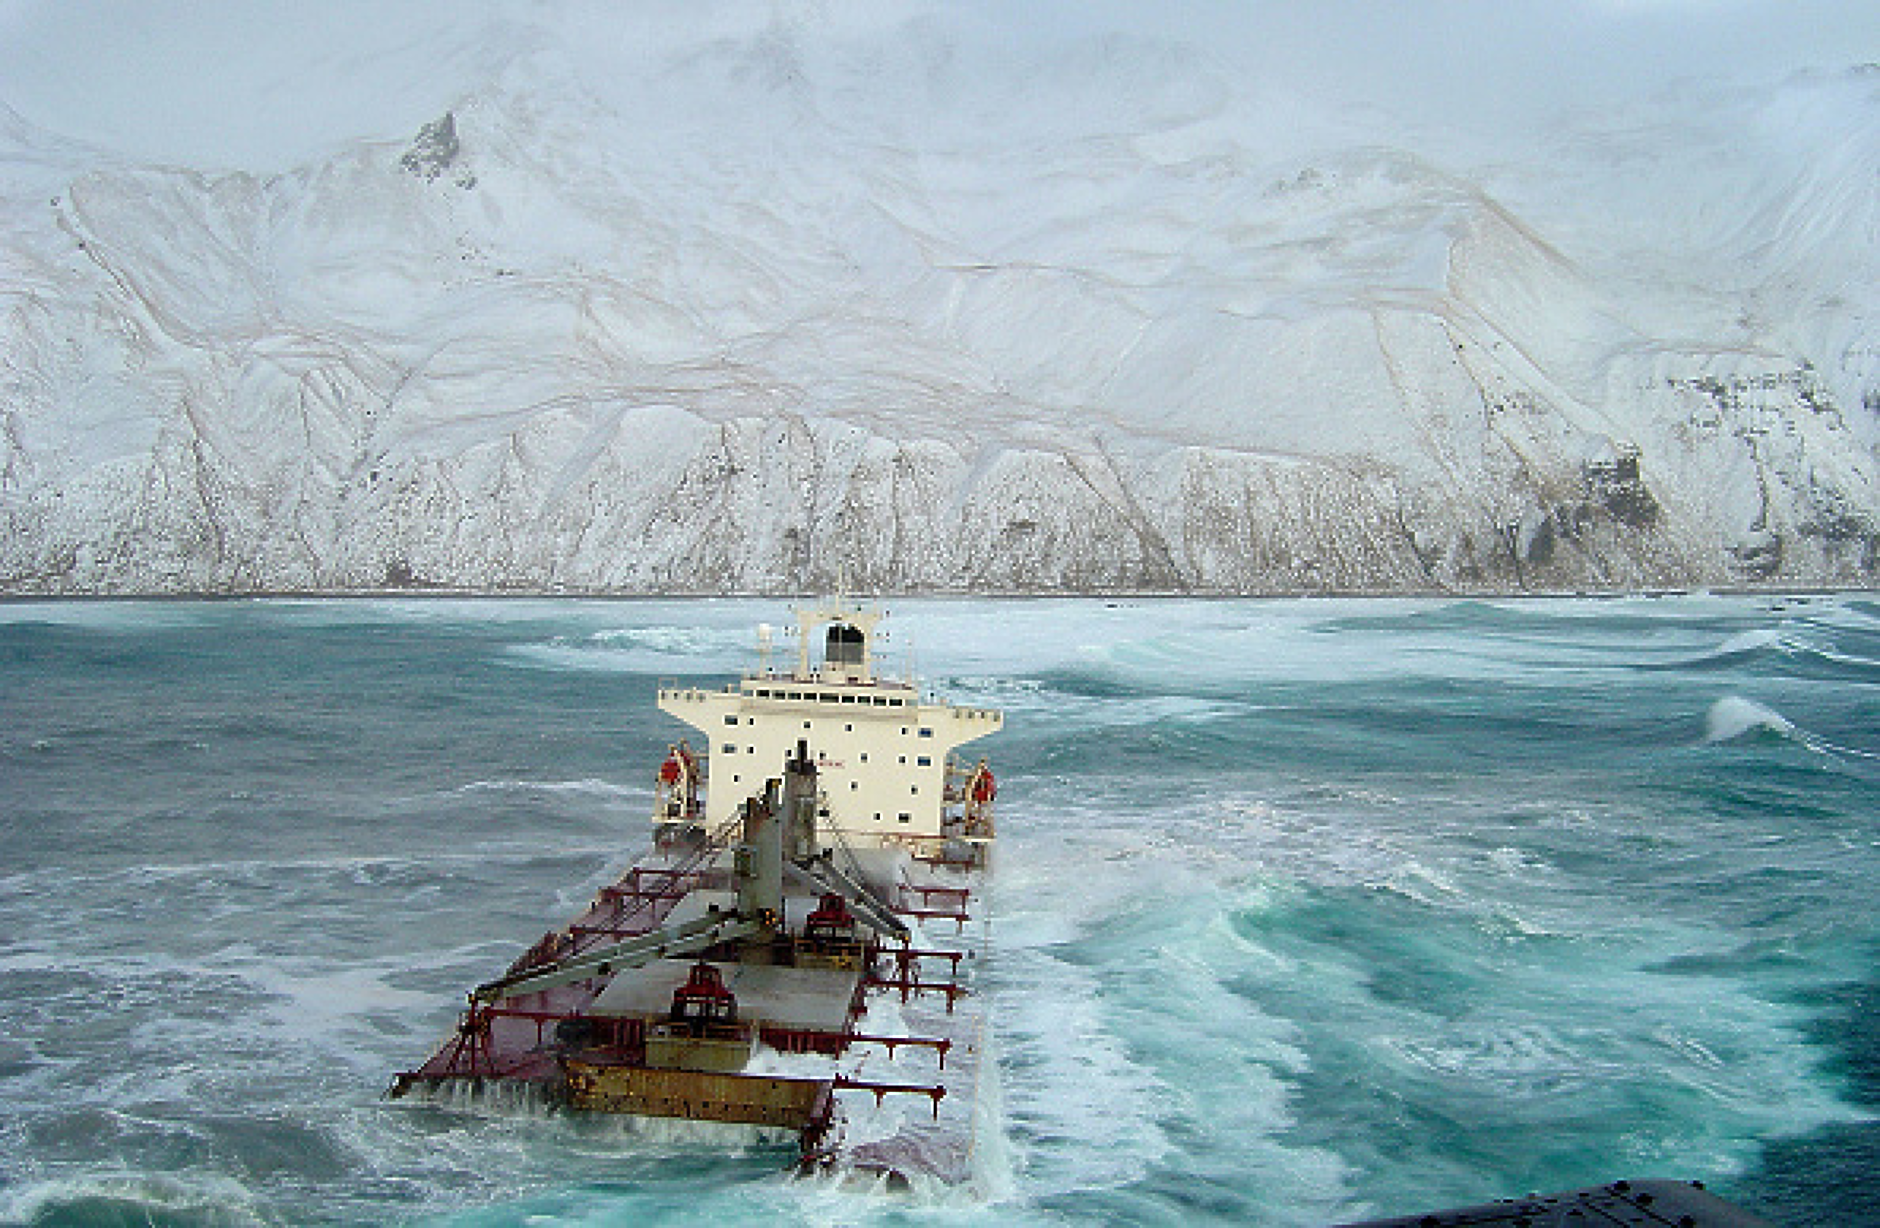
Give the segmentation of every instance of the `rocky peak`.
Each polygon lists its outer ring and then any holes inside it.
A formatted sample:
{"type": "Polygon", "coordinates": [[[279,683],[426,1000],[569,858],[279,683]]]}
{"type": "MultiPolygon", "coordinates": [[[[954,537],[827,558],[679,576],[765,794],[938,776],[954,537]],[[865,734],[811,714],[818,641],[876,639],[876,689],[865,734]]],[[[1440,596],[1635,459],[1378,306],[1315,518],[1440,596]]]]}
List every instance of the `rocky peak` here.
{"type": "MultiPolygon", "coordinates": [[[[422,126],[412,144],[400,158],[401,169],[428,181],[435,181],[456,164],[462,151],[453,112],[447,111],[442,117],[422,126]]],[[[474,186],[475,178],[465,168],[454,178],[460,188],[474,186]]]]}

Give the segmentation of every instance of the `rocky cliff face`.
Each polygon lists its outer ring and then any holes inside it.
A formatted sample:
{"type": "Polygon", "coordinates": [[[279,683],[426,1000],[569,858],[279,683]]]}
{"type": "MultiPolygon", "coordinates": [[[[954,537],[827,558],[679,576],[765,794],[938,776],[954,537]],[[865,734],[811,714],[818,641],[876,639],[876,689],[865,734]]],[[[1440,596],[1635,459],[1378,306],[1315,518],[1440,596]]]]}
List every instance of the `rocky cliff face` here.
{"type": "Polygon", "coordinates": [[[1673,104],[1621,132],[1573,132],[1515,167],[1446,167],[1405,147],[1271,140],[1275,121],[1192,53],[1122,44],[1053,59],[1049,82],[1001,78],[925,50],[918,65],[878,54],[819,59],[773,37],[715,43],[603,99],[564,83],[539,58],[519,57],[408,142],[365,142],[272,177],[126,164],[9,119],[0,146],[0,590],[19,594],[422,588],[642,591],[873,589],[1292,591],[1555,590],[1711,585],[1873,585],[1880,570],[1880,366],[1875,337],[1880,71],[1800,79],[1766,95],[1673,104]],[[1120,97],[1075,122],[1026,91],[1120,97]]]}

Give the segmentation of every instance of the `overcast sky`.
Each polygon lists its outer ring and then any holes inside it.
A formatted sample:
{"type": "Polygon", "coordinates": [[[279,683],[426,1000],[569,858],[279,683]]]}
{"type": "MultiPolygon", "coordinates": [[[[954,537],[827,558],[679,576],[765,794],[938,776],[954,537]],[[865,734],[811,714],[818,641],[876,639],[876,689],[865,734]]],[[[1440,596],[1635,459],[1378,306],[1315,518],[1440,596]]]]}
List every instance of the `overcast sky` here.
{"type": "Polygon", "coordinates": [[[1118,29],[1196,46],[1265,92],[1282,91],[1338,107],[1374,106],[1386,122],[1492,132],[1502,140],[1563,111],[1616,106],[1685,79],[1761,85],[1808,67],[1831,69],[1880,60],[1880,0],[1142,0],[614,0],[316,0],[178,0],[0,0],[0,99],[37,124],[140,157],[275,170],[352,138],[405,136],[475,85],[495,57],[545,25],[591,43],[600,30],[640,53],[757,29],[781,15],[810,37],[865,40],[945,27],[994,44],[1035,47],[1118,29]],[[936,13],[938,23],[909,25],[909,18],[936,13]]]}

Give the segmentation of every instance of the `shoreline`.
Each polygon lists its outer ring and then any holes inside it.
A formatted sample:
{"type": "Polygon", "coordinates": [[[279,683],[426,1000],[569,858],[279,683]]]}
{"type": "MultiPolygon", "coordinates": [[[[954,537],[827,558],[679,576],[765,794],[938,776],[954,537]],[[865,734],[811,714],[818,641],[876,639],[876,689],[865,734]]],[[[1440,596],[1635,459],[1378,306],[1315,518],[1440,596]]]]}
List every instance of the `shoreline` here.
{"type": "MultiPolygon", "coordinates": [[[[1808,585],[1760,586],[1670,586],[1632,589],[1570,590],[1309,590],[1217,591],[1171,590],[901,590],[848,592],[847,596],[873,601],[904,600],[935,601],[1092,601],[1115,602],[1351,600],[1460,601],[1524,601],[1660,599],[1687,597],[1880,597],[1880,587],[1808,585]]],[[[0,593],[0,606],[52,603],[231,603],[247,601],[579,601],[583,602],[732,601],[799,601],[823,590],[732,591],[714,590],[645,592],[581,590],[464,589],[428,586],[421,588],[404,588],[76,593],[0,593]]]]}

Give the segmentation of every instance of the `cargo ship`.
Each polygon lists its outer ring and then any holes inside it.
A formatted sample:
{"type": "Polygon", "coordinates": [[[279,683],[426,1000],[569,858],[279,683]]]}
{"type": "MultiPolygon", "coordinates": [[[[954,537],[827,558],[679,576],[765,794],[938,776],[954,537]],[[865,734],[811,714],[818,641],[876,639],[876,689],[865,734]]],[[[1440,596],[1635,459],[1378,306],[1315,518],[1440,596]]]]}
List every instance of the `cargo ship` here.
{"type": "Polygon", "coordinates": [[[508,1091],[561,1109],[718,1123],[794,1142],[794,1162],[806,1170],[843,1165],[900,1180],[972,1181],[990,1068],[982,987],[990,940],[982,896],[995,840],[996,781],[984,758],[968,763],[959,749],[1001,728],[1002,713],[923,695],[916,683],[878,670],[879,609],[841,600],[797,609],[793,652],[759,628],[756,667],[722,689],[661,684],[657,706],[696,732],[673,742],[657,773],[648,852],[565,925],[542,936],[499,975],[473,988],[456,1027],[424,1064],[394,1076],[389,1095],[443,1098],[508,1091]]]}

